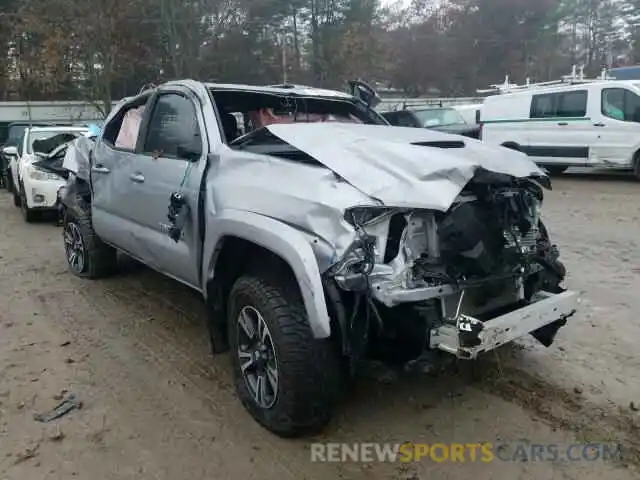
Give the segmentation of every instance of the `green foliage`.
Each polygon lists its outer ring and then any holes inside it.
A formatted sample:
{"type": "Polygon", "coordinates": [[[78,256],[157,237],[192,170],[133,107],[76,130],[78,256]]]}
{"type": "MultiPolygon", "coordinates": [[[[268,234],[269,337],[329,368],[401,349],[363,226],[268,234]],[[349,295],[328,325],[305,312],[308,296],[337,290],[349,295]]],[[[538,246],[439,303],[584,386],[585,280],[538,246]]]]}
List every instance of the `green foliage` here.
{"type": "Polygon", "coordinates": [[[507,73],[514,81],[551,79],[568,72],[573,64],[584,64],[590,73],[598,73],[602,67],[640,61],[640,0],[415,0],[394,5],[374,0],[115,0],[0,0],[0,40],[9,51],[0,62],[0,94],[7,98],[52,99],[89,98],[109,109],[110,99],[136,93],[142,84],[186,77],[225,82],[268,83],[287,81],[342,89],[347,80],[357,77],[369,82],[382,81],[411,93],[472,94],[477,89],[502,80],[507,73]]]}

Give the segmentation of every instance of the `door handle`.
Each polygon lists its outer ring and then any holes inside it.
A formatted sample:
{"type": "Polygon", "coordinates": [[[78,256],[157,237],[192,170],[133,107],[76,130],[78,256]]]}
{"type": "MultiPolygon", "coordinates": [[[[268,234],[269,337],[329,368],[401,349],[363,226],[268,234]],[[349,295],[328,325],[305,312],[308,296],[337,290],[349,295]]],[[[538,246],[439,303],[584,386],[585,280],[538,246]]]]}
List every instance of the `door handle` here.
{"type": "Polygon", "coordinates": [[[607,126],[603,123],[594,123],[593,126],[596,127],[604,127],[607,126]]]}
{"type": "Polygon", "coordinates": [[[107,174],[110,173],[110,169],[100,165],[97,165],[92,167],[92,172],[97,173],[103,174],[107,174]]]}
{"type": "Polygon", "coordinates": [[[557,124],[560,126],[568,126],[568,123],[566,122],[561,122],[557,124]]]}
{"type": "Polygon", "coordinates": [[[140,173],[135,173],[130,176],[131,181],[138,183],[143,183],[145,180],[144,176],[140,173]]]}

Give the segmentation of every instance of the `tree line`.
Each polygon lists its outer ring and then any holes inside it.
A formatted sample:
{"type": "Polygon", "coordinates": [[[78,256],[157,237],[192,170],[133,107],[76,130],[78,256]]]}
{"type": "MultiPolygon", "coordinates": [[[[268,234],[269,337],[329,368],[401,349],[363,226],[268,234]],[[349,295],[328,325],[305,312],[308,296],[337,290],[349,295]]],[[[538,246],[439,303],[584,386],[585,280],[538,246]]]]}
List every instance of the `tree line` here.
{"type": "Polygon", "coordinates": [[[93,100],[109,109],[111,100],[136,93],[143,85],[178,78],[192,78],[210,81],[267,84],[287,82],[342,89],[348,80],[356,78],[398,88],[408,95],[473,95],[475,90],[502,81],[507,73],[513,81],[554,79],[568,72],[572,65],[585,65],[587,73],[596,74],[604,67],[640,63],[640,0],[421,0],[389,2],[373,0],[0,0],[0,40],[7,50],[0,58],[0,95],[3,100],[93,100]]]}

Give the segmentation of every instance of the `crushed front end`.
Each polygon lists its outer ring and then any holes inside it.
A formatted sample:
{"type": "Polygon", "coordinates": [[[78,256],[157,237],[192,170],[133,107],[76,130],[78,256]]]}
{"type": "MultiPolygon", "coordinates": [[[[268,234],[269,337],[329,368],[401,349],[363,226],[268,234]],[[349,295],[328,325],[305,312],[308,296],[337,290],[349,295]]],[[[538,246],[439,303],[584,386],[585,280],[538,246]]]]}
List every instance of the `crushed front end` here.
{"type": "Polygon", "coordinates": [[[357,231],[357,239],[341,260],[326,273],[327,278],[338,287],[339,292],[330,291],[329,299],[340,299],[342,309],[353,314],[337,315],[343,332],[343,346],[351,356],[369,351],[391,359],[407,361],[434,351],[446,352],[469,360],[529,333],[546,346],[552,345],[557,332],[576,311],[578,297],[575,292],[565,291],[561,286],[566,272],[539,216],[544,192],[537,182],[480,170],[446,212],[417,209],[367,207],[348,209],[345,217],[357,231]]]}

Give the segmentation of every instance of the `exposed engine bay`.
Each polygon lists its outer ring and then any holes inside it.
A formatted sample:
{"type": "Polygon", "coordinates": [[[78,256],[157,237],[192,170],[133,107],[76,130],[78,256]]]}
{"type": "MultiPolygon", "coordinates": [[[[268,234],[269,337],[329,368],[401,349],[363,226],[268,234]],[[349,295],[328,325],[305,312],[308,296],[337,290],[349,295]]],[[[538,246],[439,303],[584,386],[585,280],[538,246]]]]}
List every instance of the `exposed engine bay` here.
{"type": "MultiPolygon", "coordinates": [[[[448,325],[456,329],[457,347],[453,353],[462,358],[474,357],[476,352],[463,352],[460,347],[472,349],[481,343],[479,339],[484,328],[483,320],[535,303],[536,295],[542,292],[558,294],[564,291],[560,286],[565,276],[564,266],[559,262],[557,248],[550,243],[546,230],[539,217],[544,192],[539,184],[529,179],[516,179],[510,176],[481,170],[465,188],[447,212],[409,209],[357,208],[347,212],[346,219],[356,227],[358,239],[349,253],[329,273],[341,291],[354,294],[354,309],[365,309],[365,315],[359,315],[367,324],[354,328],[351,323],[345,327],[357,336],[366,332],[367,338],[355,338],[356,343],[371,345],[383,355],[385,350],[398,360],[405,362],[428,354],[433,342],[429,337],[438,335],[438,328],[448,325]]],[[[550,346],[560,325],[531,333],[543,344],[550,346]]],[[[448,347],[444,345],[439,349],[447,351],[448,347]]]]}

